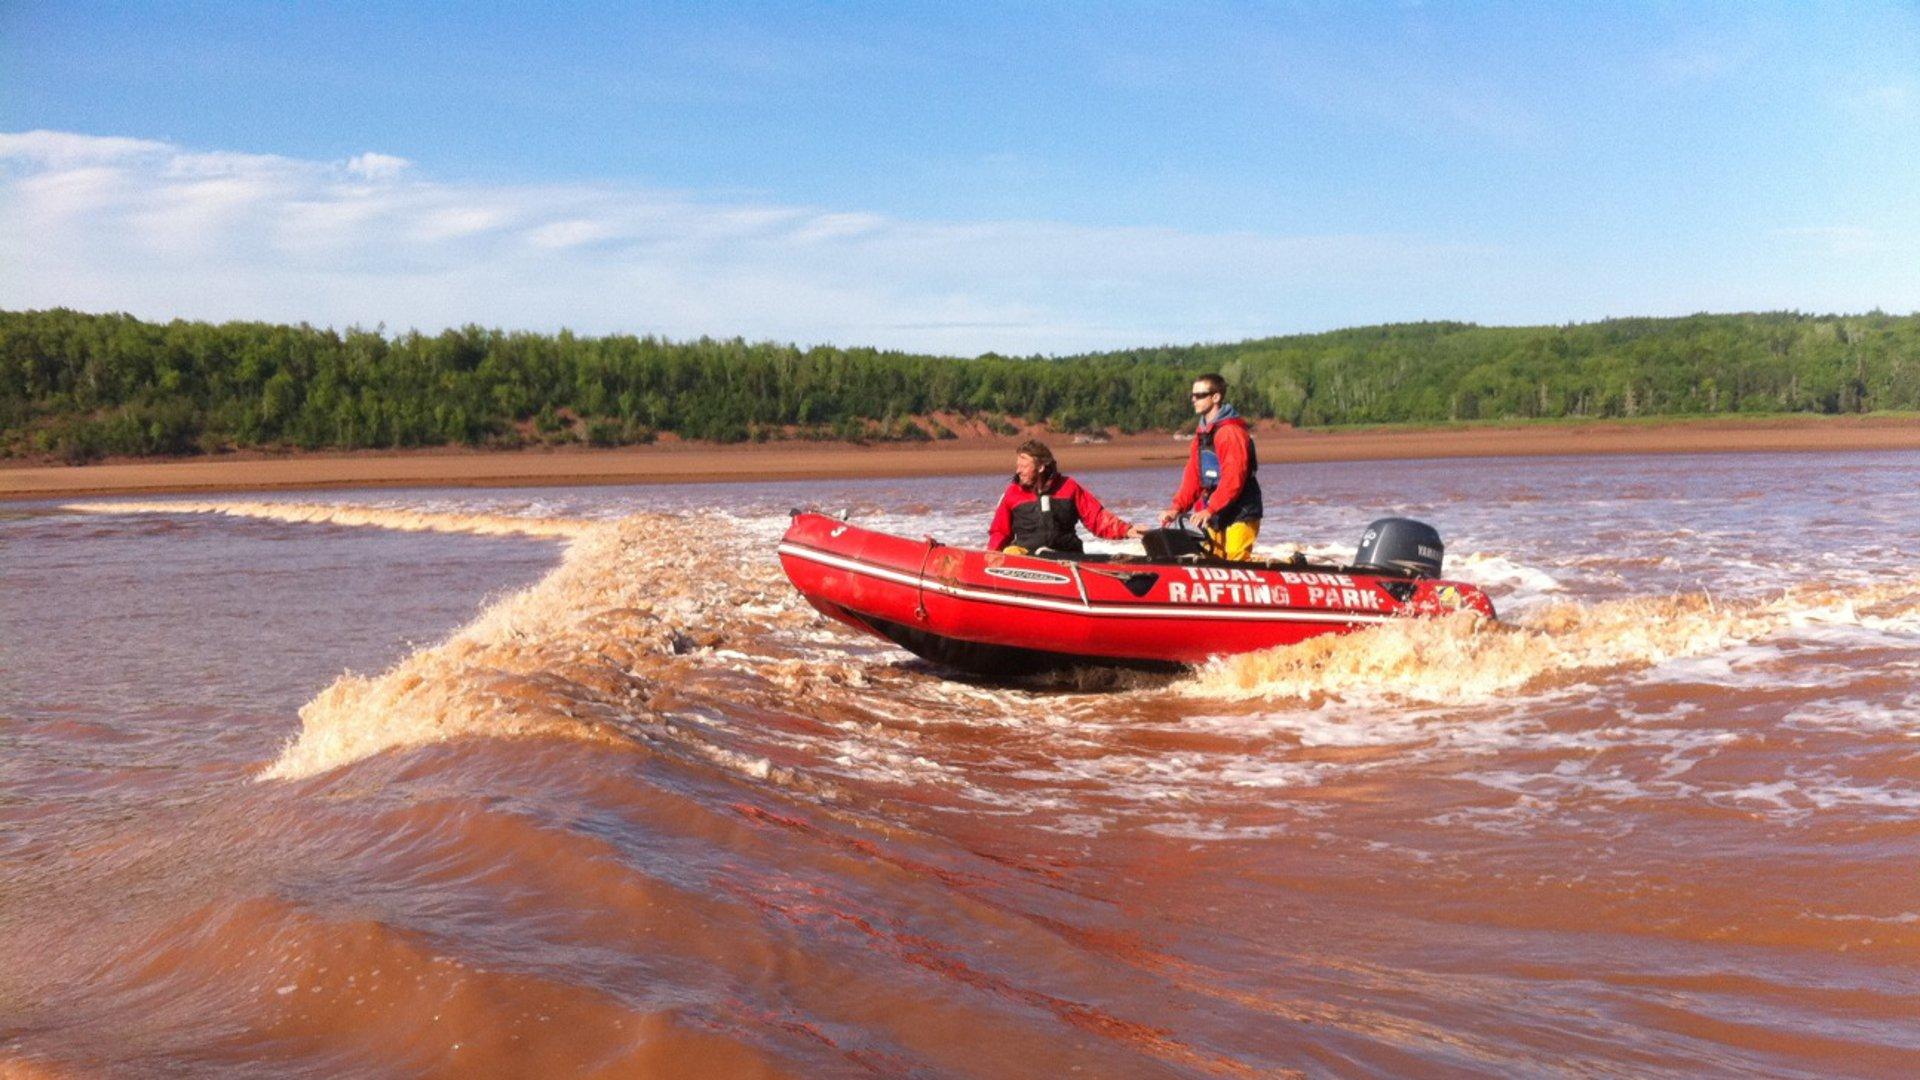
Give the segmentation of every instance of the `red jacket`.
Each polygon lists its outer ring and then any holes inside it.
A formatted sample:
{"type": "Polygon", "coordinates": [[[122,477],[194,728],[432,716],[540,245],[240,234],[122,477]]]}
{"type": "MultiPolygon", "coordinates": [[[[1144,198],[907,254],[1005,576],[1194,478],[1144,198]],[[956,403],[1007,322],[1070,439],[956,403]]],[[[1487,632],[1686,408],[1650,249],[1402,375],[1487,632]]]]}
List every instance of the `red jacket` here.
{"type": "MultiPolygon", "coordinates": [[[[1082,525],[1099,537],[1112,540],[1124,539],[1131,527],[1127,522],[1104,507],[1096,497],[1070,477],[1059,476],[1050,493],[1055,500],[1071,500],[1082,525]]],[[[1037,501],[1039,493],[1022,488],[1017,481],[1010,482],[997,507],[989,531],[987,550],[1000,551],[1009,544],[1013,533],[1011,515],[1014,506],[1037,501]]]]}
{"type": "Polygon", "coordinates": [[[1246,485],[1249,472],[1251,437],[1244,420],[1236,416],[1218,419],[1212,427],[1214,451],[1219,458],[1220,470],[1219,481],[1210,498],[1203,500],[1200,461],[1200,439],[1196,436],[1192,443],[1189,458],[1173,501],[1172,511],[1185,514],[1203,508],[1215,515],[1237,500],[1246,485]]]}

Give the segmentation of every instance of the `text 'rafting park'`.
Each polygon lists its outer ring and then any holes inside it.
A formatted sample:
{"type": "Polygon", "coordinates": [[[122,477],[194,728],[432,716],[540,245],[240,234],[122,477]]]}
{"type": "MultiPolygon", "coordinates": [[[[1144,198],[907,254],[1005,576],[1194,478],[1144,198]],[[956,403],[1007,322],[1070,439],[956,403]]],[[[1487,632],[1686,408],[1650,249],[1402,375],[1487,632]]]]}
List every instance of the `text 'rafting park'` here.
{"type": "MultiPolygon", "coordinates": [[[[1168,600],[1174,602],[1221,603],[1293,606],[1291,592],[1283,585],[1278,586],[1254,571],[1213,567],[1185,567],[1189,582],[1174,581],[1168,584],[1168,600]]],[[[1384,598],[1376,589],[1354,587],[1350,579],[1340,575],[1305,572],[1281,571],[1278,575],[1282,582],[1306,586],[1306,606],[1337,606],[1353,609],[1381,610],[1385,608],[1384,598]]]]}

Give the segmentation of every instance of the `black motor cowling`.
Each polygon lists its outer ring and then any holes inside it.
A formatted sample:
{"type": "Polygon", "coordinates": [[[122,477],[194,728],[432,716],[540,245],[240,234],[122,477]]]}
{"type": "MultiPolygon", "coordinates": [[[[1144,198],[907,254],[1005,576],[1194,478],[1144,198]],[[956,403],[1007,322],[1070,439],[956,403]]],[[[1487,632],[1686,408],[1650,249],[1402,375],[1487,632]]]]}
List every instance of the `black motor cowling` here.
{"type": "Polygon", "coordinates": [[[1386,518],[1371,522],[1362,538],[1353,564],[1359,568],[1398,572],[1422,578],[1438,577],[1444,558],[1444,545],[1437,530],[1422,522],[1404,518],[1386,518]]]}
{"type": "Polygon", "coordinates": [[[1201,530],[1190,524],[1187,515],[1181,514],[1173,527],[1147,530],[1141,539],[1151,562],[1167,562],[1190,561],[1207,555],[1207,538],[1201,530]]]}

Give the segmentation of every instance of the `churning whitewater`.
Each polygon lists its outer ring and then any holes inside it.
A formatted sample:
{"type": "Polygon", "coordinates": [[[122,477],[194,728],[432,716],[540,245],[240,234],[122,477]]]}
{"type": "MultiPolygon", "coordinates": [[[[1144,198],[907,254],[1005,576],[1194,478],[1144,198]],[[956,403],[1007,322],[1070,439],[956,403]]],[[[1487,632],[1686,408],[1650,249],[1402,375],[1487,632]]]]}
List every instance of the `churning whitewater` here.
{"type": "MultiPolygon", "coordinates": [[[[0,701],[15,829],[0,937],[0,1065],[48,1072],[222,1072],[267,1059],[296,1076],[358,1071],[714,1075],[1240,1076],[1528,1072],[1549,1060],[1582,1075],[1894,1075],[1920,1066],[1920,884],[1920,609],[1909,453],[1294,467],[1266,530],[1318,558],[1347,558],[1358,526],[1386,512],[1437,521],[1449,538],[1448,574],[1493,594],[1502,617],[1403,620],[1165,675],[1078,671],[1005,686],[958,678],[820,616],[791,589],[772,555],[792,504],[830,505],[887,530],[976,544],[996,491],[980,479],[729,487],[715,510],[711,492],[659,489],[74,503],[0,520],[14,574],[48,582],[35,606],[8,606],[7,670],[21,675],[0,701]],[[127,1028],[156,999],[176,1022],[127,1028]],[[71,658],[90,646],[97,671],[77,683],[71,658]]],[[[1166,478],[1132,472],[1100,477],[1110,503],[1151,506],[1166,478]]]]}
{"type": "MultiPolygon", "coordinates": [[[[541,582],[494,603],[447,641],[419,650],[377,677],[345,674],[300,710],[301,734],[262,775],[276,780],[310,776],[391,749],[466,737],[559,736],[593,741],[646,740],[668,730],[665,714],[648,705],[664,686],[698,682],[704,673],[752,673],[788,686],[802,667],[831,664],[825,684],[847,686],[855,698],[867,696],[844,662],[824,661],[818,644],[830,631],[785,584],[760,543],[734,536],[690,552],[675,540],[675,520],[641,513],[610,522],[431,512],[342,504],[202,502],[77,504],[68,508],[97,513],[171,512],[432,532],[565,538],[571,542],[560,565],[541,582]]],[[[1797,587],[1774,597],[1717,603],[1704,592],[1586,604],[1566,601],[1537,605],[1500,624],[1465,613],[1443,619],[1407,620],[1216,662],[1189,678],[1131,693],[1134,697],[1371,700],[1466,705],[1605,672],[1620,674],[1677,659],[1709,655],[1794,627],[1839,626],[1920,631],[1920,580],[1845,588],[1797,587]]],[[[961,721],[1006,722],[990,694],[943,694],[936,684],[919,692],[943,701],[961,721]]],[[[1069,708],[1112,703],[1104,695],[1060,703],[1069,708]]],[[[1468,576],[1488,559],[1467,555],[1468,576]]]]}

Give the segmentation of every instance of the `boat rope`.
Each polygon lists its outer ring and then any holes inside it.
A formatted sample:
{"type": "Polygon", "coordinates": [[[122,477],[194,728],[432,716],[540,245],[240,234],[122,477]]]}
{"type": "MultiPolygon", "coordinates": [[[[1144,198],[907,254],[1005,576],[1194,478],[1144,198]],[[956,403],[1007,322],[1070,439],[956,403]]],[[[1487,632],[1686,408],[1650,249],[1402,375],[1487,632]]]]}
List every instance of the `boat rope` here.
{"type": "Polygon", "coordinates": [[[930,618],[924,603],[925,579],[927,566],[933,552],[939,545],[933,537],[929,536],[924,538],[927,546],[924,552],[917,579],[915,618],[924,623],[930,618]]]}

